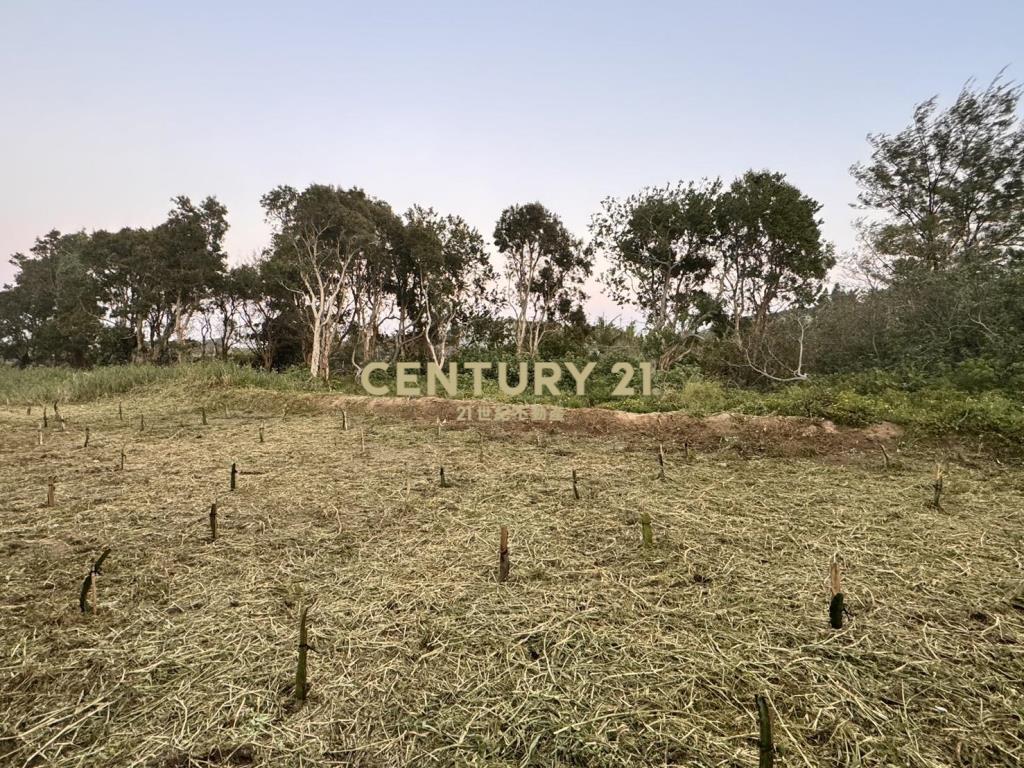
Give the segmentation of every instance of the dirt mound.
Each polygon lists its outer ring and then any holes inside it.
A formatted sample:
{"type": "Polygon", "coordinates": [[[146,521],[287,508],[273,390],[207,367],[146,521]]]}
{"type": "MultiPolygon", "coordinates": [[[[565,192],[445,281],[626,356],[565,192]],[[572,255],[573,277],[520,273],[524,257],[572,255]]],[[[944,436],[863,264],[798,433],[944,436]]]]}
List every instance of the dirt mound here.
{"type": "Polygon", "coordinates": [[[706,417],[696,417],[680,412],[637,413],[600,408],[564,408],[500,403],[483,400],[454,400],[432,397],[405,398],[348,396],[330,398],[331,407],[363,409],[380,417],[427,424],[442,421],[446,429],[475,429],[512,432],[537,431],[602,436],[640,437],[704,449],[733,448],[742,454],[799,455],[842,453],[852,450],[872,449],[880,443],[891,444],[902,439],[903,429],[896,424],[885,422],[863,428],[839,427],[829,420],[775,415],[767,416],[721,413],[706,417]]]}

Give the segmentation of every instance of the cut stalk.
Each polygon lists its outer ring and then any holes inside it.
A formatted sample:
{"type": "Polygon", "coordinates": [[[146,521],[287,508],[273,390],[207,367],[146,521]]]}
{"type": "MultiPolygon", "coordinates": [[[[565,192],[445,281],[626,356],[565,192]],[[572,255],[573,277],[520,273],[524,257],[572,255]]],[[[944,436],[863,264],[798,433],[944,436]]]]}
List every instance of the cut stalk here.
{"type": "Polygon", "coordinates": [[[757,694],[755,698],[759,728],[759,736],[758,740],[759,750],[759,768],[772,768],[773,764],[774,752],[771,718],[766,699],[763,695],[757,694]]]}
{"type": "Polygon", "coordinates": [[[571,477],[573,493],[575,500],[580,500],[580,494],[578,488],[577,477],[577,473],[574,467],[571,477]]]}
{"type": "Polygon", "coordinates": [[[102,565],[111,551],[108,547],[93,564],[89,572],[83,582],[80,592],[80,611],[83,613],[95,612],[98,606],[97,589],[96,577],[102,574],[102,565]]]}
{"type": "Polygon", "coordinates": [[[829,614],[830,626],[834,629],[841,629],[843,625],[844,605],[844,596],[842,591],[840,569],[837,561],[833,561],[830,568],[830,577],[831,597],[829,609],[829,614]]]}
{"type": "Polygon", "coordinates": [[[510,564],[508,542],[508,530],[506,526],[501,526],[500,530],[498,582],[503,583],[508,579],[510,568],[510,564]]]}
{"type": "Polygon", "coordinates": [[[653,547],[654,543],[652,525],[652,521],[649,513],[643,512],[640,517],[643,545],[647,548],[653,547]]]}
{"type": "Polygon", "coordinates": [[[307,674],[307,653],[309,648],[307,640],[307,618],[308,606],[303,606],[300,611],[298,657],[294,694],[297,701],[304,702],[308,693],[307,674]]]}

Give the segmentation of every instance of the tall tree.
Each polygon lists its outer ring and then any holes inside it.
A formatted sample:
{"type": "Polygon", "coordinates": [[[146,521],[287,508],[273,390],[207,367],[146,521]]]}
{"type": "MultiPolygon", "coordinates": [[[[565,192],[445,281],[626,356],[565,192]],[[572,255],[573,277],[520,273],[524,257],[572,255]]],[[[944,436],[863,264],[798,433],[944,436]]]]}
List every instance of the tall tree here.
{"type": "Polygon", "coordinates": [[[882,133],[868,135],[872,150],[871,162],[853,165],[851,171],[860,188],[859,205],[879,215],[860,222],[867,244],[881,257],[882,267],[890,268],[902,261],[920,264],[933,272],[961,265],[1000,264],[1024,249],[1024,123],[1017,112],[1022,88],[998,78],[982,91],[968,83],[950,108],[939,112],[936,96],[916,106],[911,125],[895,135],[882,133]]]}
{"type": "Polygon", "coordinates": [[[14,285],[5,287],[0,302],[0,340],[9,356],[16,356],[22,363],[43,362],[84,366],[94,362],[102,312],[97,302],[98,287],[86,268],[81,256],[87,237],[83,234],[62,235],[59,231],[52,231],[45,236],[37,239],[29,255],[14,254],[10,261],[18,270],[14,285]]]}
{"type": "Polygon", "coordinates": [[[506,302],[514,315],[516,355],[536,357],[541,341],[557,317],[571,315],[585,298],[581,286],[591,272],[593,263],[591,255],[584,250],[580,241],[569,233],[559,217],[537,202],[507,207],[499,217],[494,233],[494,243],[505,258],[506,302]]]}
{"type": "MultiPolygon", "coordinates": [[[[771,370],[772,351],[765,347],[767,327],[773,313],[809,305],[820,295],[823,280],[835,262],[833,246],[822,239],[818,214],[822,206],[788,182],[782,173],[749,171],[733,182],[720,199],[717,208],[723,261],[718,277],[719,291],[731,316],[734,340],[750,366],[759,373],[774,378],[780,377],[771,370]]],[[[791,363],[787,378],[804,378],[801,355],[791,363]]]]}
{"type": "Polygon", "coordinates": [[[89,239],[83,254],[84,261],[99,287],[101,301],[106,309],[107,319],[113,326],[113,332],[131,340],[133,360],[140,361],[148,357],[145,332],[146,322],[159,290],[152,269],[155,257],[150,230],[124,228],[116,232],[96,231],[89,239]]]}
{"type": "Polygon", "coordinates": [[[433,210],[415,206],[406,213],[406,246],[412,289],[401,294],[406,300],[402,315],[411,317],[417,338],[422,342],[430,360],[440,365],[445,363],[469,322],[484,310],[494,276],[481,234],[458,216],[441,216],[433,210]]]}
{"type": "Polygon", "coordinates": [[[384,204],[368,196],[360,189],[343,190],[337,187],[315,184],[300,192],[290,186],[280,186],[263,196],[262,203],[268,219],[274,227],[272,257],[277,263],[275,269],[286,289],[290,291],[305,319],[307,331],[308,362],[311,375],[326,380],[330,374],[330,356],[339,341],[339,333],[348,325],[354,325],[353,296],[353,272],[360,271],[372,252],[381,247],[386,235],[379,227],[378,208],[384,204]]]}
{"type": "Polygon", "coordinates": [[[169,340],[174,333],[179,341],[179,361],[182,357],[188,327],[192,316],[226,268],[226,259],[222,245],[228,226],[226,219],[227,209],[213,197],[209,197],[196,207],[186,195],[174,198],[174,205],[166,221],[152,232],[154,261],[150,266],[152,280],[157,288],[149,314],[153,360],[160,361],[167,359],[169,340]]]}
{"type": "Polygon", "coordinates": [[[592,248],[609,260],[610,268],[601,276],[612,298],[621,306],[635,306],[644,313],[649,332],[660,339],[660,367],[667,368],[681,358],[700,329],[718,310],[718,304],[705,288],[717,260],[717,245],[720,238],[715,208],[722,184],[716,181],[644,189],[624,199],[607,198],[602,204],[602,210],[591,220],[592,248]]]}

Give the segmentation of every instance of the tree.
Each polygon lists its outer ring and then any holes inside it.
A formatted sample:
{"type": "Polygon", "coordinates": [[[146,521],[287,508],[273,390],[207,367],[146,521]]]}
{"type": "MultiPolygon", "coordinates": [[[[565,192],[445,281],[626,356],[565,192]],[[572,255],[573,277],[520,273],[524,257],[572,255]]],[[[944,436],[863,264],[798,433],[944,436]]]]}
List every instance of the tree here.
{"type": "Polygon", "coordinates": [[[253,287],[248,270],[252,269],[247,264],[231,268],[215,276],[207,287],[207,296],[201,303],[199,308],[201,340],[203,347],[201,354],[205,358],[207,341],[212,342],[216,356],[223,360],[227,360],[232,346],[238,336],[242,323],[241,314],[243,306],[250,297],[253,287]]]}
{"type": "Polygon", "coordinates": [[[0,295],[0,338],[7,356],[14,356],[23,363],[34,362],[61,363],[81,367],[94,362],[102,312],[97,301],[98,287],[86,268],[81,257],[86,236],[82,234],[63,235],[57,231],[52,231],[45,236],[37,239],[28,256],[19,253],[12,256],[11,262],[18,270],[14,285],[6,287],[0,295]]]}
{"type": "Polygon", "coordinates": [[[536,357],[541,340],[555,319],[572,313],[584,298],[581,285],[592,269],[592,258],[582,247],[582,243],[570,234],[559,218],[538,202],[507,207],[499,217],[494,233],[494,243],[505,258],[506,300],[514,316],[516,354],[536,357]]]}
{"type": "Polygon", "coordinates": [[[174,206],[163,223],[152,229],[123,229],[114,233],[98,230],[90,238],[82,256],[97,283],[110,320],[125,334],[134,336],[134,360],[167,361],[170,339],[176,332],[180,345],[185,341],[190,319],[226,268],[222,242],[227,230],[226,209],[215,197],[208,197],[197,206],[186,195],[173,198],[174,206]]]}
{"type": "Polygon", "coordinates": [[[485,249],[483,237],[460,217],[451,215],[443,217],[432,210],[415,206],[406,213],[406,257],[411,277],[411,290],[399,291],[404,300],[402,317],[409,317],[431,360],[439,365],[443,365],[458,342],[466,324],[483,311],[494,274],[485,249]]]}
{"type": "MultiPolygon", "coordinates": [[[[802,342],[796,360],[791,360],[786,375],[773,372],[780,362],[766,343],[769,337],[766,332],[773,313],[809,306],[820,294],[823,280],[835,262],[832,245],[822,239],[818,214],[822,205],[802,193],[779,173],[749,171],[733,182],[718,202],[718,216],[722,259],[718,290],[731,317],[733,338],[747,365],[760,374],[772,378],[805,378],[802,366],[802,342]]],[[[801,343],[804,325],[798,324],[801,343]]]]}
{"type": "Polygon", "coordinates": [[[133,347],[132,357],[136,362],[147,358],[145,326],[158,289],[151,270],[155,255],[152,249],[151,230],[124,228],[117,232],[97,231],[89,238],[83,254],[83,259],[98,286],[100,299],[106,310],[107,320],[113,324],[114,333],[118,333],[126,340],[130,339],[133,347]]]}
{"type": "Polygon", "coordinates": [[[284,286],[294,297],[307,327],[308,362],[311,375],[326,380],[330,374],[329,358],[339,339],[339,333],[346,323],[354,323],[353,272],[370,257],[370,252],[382,245],[384,235],[379,227],[379,208],[385,204],[369,197],[360,189],[345,190],[331,186],[315,184],[300,192],[289,186],[281,186],[264,195],[261,201],[268,219],[274,227],[272,258],[277,262],[273,268],[284,286]]]}
{"type": "Polygon", "coordinates": [[[150,266],[150,277],[156,287],[149,313],[151,337],[151,357],[155,362],[167,359],[169,338],[175,334],[179,342],[179,362],[182,357],[188,327],[192,316],[227,267],[222,245],[228,226],[226,219],[227,209],[212,196],[196,207],[187,196],[174,197],[174,205],[165,222],[152,231],[153,262],[150,266]]]}
{"type": "Polygon", "coordinates": [[[997,78],[985,89],[977,90],[968,82],[951,107],[940,113],[936,96],[915,107],[912,124],[896,135],[872,134],[867,137],[873,149],[870,163],[854,165],[850,170],[861,189],[858,198],[861,207],[881,214],[879,218],[862,220],[860,225],[868,245],[878,254],[886,271],[902,260],[918,264],[933,272],[961,265],[1001,264],[1024,249],[1024,123],[1016,113],[1022,88],[997,78]]]}
{"type": "Polygon", "coordinates": [[[719,233],[716,206],[721,186],[717,180],[710,183],[669,185],[659,188],[647,188],[622,200],[607,198],[591,221],[592,247],[610,261],[610,269],[602,276],[611,296],[620,306],[635,306],[644,313],[649,333],[662,338],[659,367],[668,368],[686,353],[687,342],[696,338],[699,330],[719,308],[705,287],[717,262],[719,233]]]}
{"type": "Polygon", "coordinates": [[[400,260],[403,237],[403,223],[386,202],[368,198],[365,212],[376,232],[374,240],[358,251],[353,263],[349,282],[352,307],[350,329],[351,342],[350,361],[357,375],[365,363],[376,358],[383,324],[389,320],[394,306],[394,291],[395,275],[400,260]]]}

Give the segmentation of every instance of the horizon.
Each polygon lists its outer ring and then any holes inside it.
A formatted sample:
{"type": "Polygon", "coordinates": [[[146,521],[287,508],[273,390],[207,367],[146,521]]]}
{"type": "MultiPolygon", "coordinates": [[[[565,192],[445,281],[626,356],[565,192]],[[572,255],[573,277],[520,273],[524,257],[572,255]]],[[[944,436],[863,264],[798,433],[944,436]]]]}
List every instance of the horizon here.
{"type": "MultiPolygon", "coordinates": [[[[949,4],[941,15],[929,4],[821,9],[788,2],[783,11],[745,10],[746,26],[734,27],[737,6],[689,9],[654,3],[633,14],[609,4],[492,8],[459,4],[381,9],[313,4],[282,10],[266,4],[225,4],[212,9],[190,2],[168,11],[115,2],[98,9],[57,2],[61,18],[53,21],[54,7],[22,6],[0,11],[3,65],[20,75],[6,80],[3,96],[15,117],[0,127],[7,181],[0,202],[0,283],[9,283],[15,272],[7,260],[52,229],[68,232],[155,225],[164,219],[174,195],[215,196],[229,209],[225,250],[232,265],[247,260],[270,240],[258,198],[277,184],[358,186],[403,212],[415,203],[462,216],[482,233],[493,255],[492,231],[502,208],[536,199],[560,216],[572,232],[582,238],[602,199],[680,180],[720,177],[726,184],[749,168],[777,171],[822,205],[823,232],[842,258],[855,247],[856,190],[848,167],[869,157],[867,133],[895,133],[909,124],[914,106],[935,95],[947,106],[969,79],[985,84],[999,73],[1018,81],[1022,7],[1009,3],[987,3],[984,14],[949,4]],[[976,27],[986,29],[985,46],[961,44],[976,27]]],[[[592,277],[586,309],[590,317],[629,320],[634,315],[600,294],[592,277]]]]}

